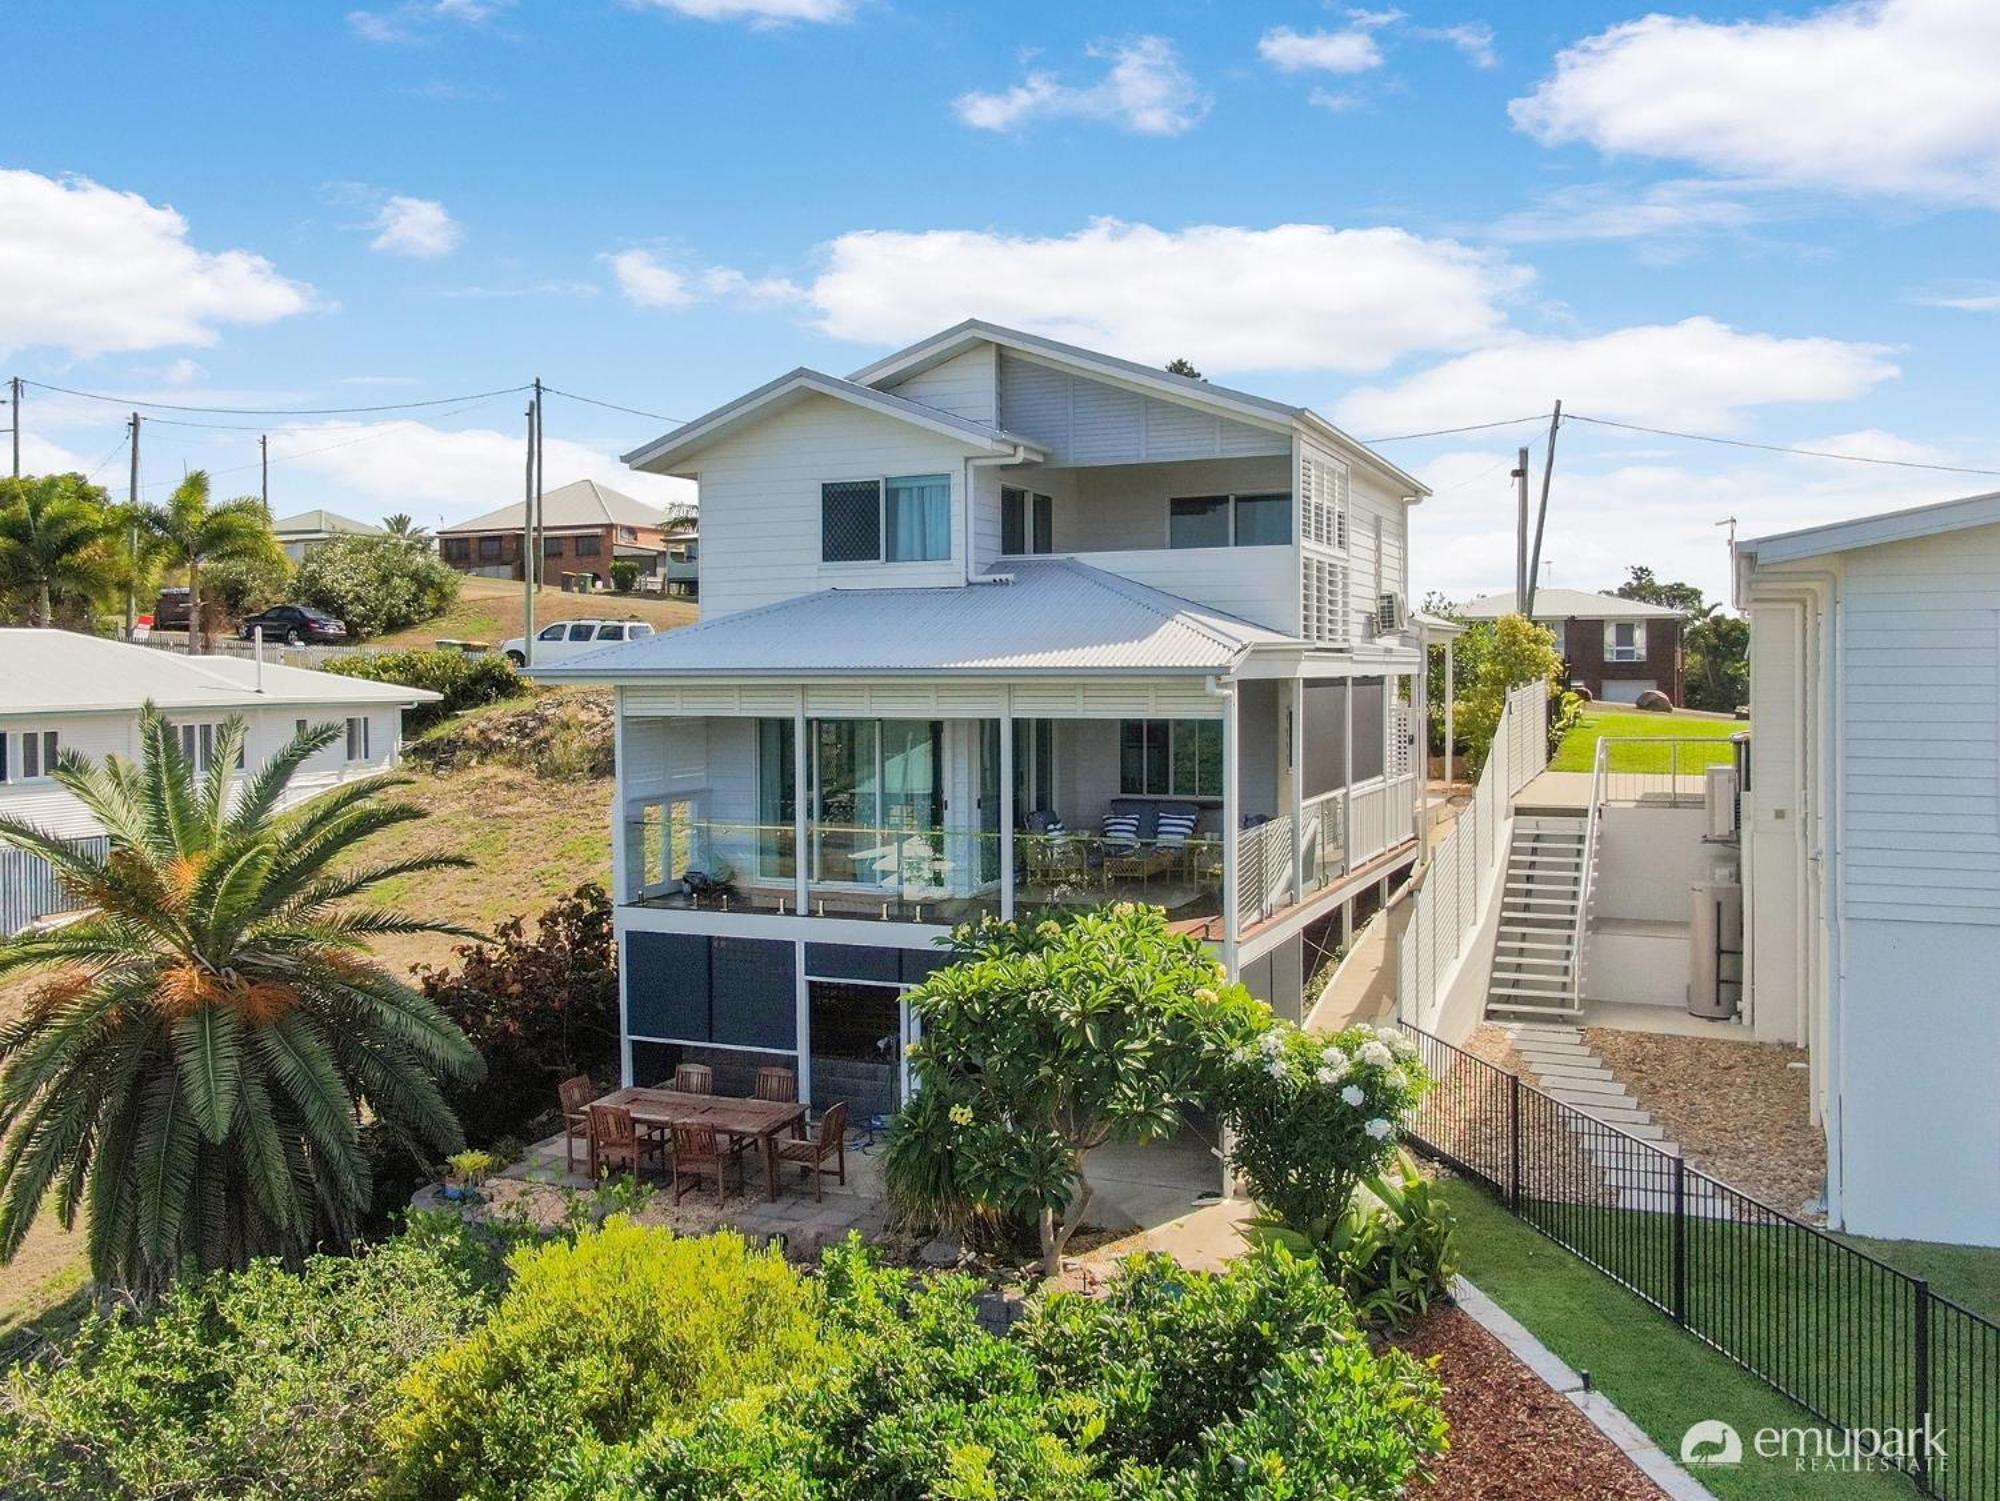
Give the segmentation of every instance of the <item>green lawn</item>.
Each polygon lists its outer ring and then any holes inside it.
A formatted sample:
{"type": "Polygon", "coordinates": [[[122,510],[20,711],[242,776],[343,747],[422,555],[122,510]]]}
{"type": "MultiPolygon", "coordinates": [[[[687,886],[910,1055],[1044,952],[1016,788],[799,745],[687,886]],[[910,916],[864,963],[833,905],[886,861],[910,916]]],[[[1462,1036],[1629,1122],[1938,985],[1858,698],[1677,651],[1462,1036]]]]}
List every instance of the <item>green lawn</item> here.
{"type": "MultiPolygon", "coordinates": [[[[1563,738],[1549,766],[1554,771],[1588,772],[1593,769],[1599,739],[1658,739],[1715,741],[1713,747],[1681,748],[1677,765],[1682,775],[1697,775],[1709,764],[1728,764],[1733,757],[1728,737],[1750,729],[1749,723],[1684,712],[1651,713],[1594,706],[1585,710],[1579,725],[1563,738]]],[[[1613,769],[1625,772],[1666,774],[1674,765],[1670,746],[1633,746],[1614,754],[1613,769]]]]}
{"type": "MultiPolygon", "coordinates": [[[[1760,1380],[1674,1325],[1664,1315],[1527,1225],[1468,1183],[1452,1183],[1446,1193],[1459,1218],[1465,1275],[1529,1328],[1569,1365],[1590,1372],[1594,1382],[1667,1452],[1677,1456],[1682,1435],[1696,1421],[1712,1418],[1728,1422],[1749,1440],[1753,1430],[1810,1425],[1809,1416],[1760,1380]]],[[[1809,1498],[1913,1497],[1915,1487],[1896,1474],[1800,1473],[1788,1463],[1751,1456],[1739,1468],[1703,1470],[1699,1478],[1724,1501],[1805,1501],[1809,1498]]],[[[1831,1370],[1857,1371],[1856,1331],[1829,1317],[1808,1338],[1783,1339],[1763,1300],[1749,1300],[1732,1337],[1748,1347],[1762,1341],[1770,1359],[1789,1359],[1805,1381],[1831,1370]]],[[[1810,1266],[1775,1247],[1794,1243],[1740,1227],[1695,1227],[1714,1246],[1725,1238],[1747,1277],[1809,1282],[1810,1266]]],[[[1892,1247],[1897,1264],[1914,1271],[1928,1258],[1941,1290],[1971,1301],[1983,1286],[1990,1295],[1995,1268],[1975,1252],[1963,1258],[1947,1247],[1892,1247]]],[[[1606,1242],[1611,1259],[1628,1258],[1637,1281],[1654,1283],[1662,1263],[1654,1230],[1664,1229],[1657,1216],[1615,1215],[1629,1232],[1606,1242]]],[[[1959,1451],[1958,1462],[1970,1474],[1991,1457],[1959,1451]]]]}

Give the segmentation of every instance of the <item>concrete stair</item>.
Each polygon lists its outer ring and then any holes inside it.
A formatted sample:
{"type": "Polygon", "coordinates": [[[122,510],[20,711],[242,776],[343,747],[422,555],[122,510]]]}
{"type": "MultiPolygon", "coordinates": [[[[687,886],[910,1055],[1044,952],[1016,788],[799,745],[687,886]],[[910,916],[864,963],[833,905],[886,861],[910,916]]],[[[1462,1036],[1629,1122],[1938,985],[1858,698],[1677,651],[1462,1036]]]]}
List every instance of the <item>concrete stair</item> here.
{"type": "Polygon", "coordinates": [[[1574,983],[1577,962],[1577,918],[1589,851],[1588,824],[1584,813],[1522,812],[1515,817],[1501,895],[1501,911],[1485,1008],[1490,1016],[1575,1016],[1574,983]]]}

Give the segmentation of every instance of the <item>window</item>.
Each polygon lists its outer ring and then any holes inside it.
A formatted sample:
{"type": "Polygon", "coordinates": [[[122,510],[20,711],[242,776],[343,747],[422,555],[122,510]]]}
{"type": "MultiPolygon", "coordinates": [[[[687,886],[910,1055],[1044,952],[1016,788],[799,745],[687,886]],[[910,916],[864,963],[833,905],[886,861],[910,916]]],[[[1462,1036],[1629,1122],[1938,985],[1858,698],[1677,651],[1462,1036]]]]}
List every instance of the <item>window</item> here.
{"type": "Polygon", "coordinates": [[[369,721],[365,716],[355,716],[346,719],[346,758],[349,762],[364,761],[370,758],[369,721]]]}
{"type": "Polygon", "coordinates": [[[303,718],[295,720],[295,736],[306,735],[308,728],[308,721],[303,718]]]}
{"type": "Polygon", "coordinates": [[[619,526],[617,530],[618,540],[635,543],[638,537],[637,528],[630,526],[619,526]]]}
{"type": "Polygon", "coordinates": [[[559,641],[564,639],[568,629],[567,625],[560,623],[546,627],[537,633],[537,640],[550,642],[559,641]]]}
{"type": "Polygon", "coordinates": [[[478,556],[483,561],[497,561],[503,557],[504,537],[497,536],[482,536],[478,538],[478,556]]]}
{"type": "Polygon", "coordinates": [[[1169,502],[1169,548],[1287,545],[1291,542],[1291,497],[1289,493],[1254,495],[1223,495],[1171,498],[1169,502]]]}
{"type": "Polygon", "coordinates": [[[602,555],[602,537],[595,535],[586,535],[575,538],[575,554],[580,557],[593,557],[602,555]]]}
{"type": "Polygon", "coordinates": [[[1609,622],[1605,637],[1605,660],[1612,662],[1640,662],[1645,660],[1645,640],[1642,623],[1629,621],[1609,622]]]}
{"type": "Polygon", "coordinates": [[[950,477],[946,474],[822,483],[822,559],[828,562],[902,562],[943,560],[951,556],[950,477]]]}
{"type": "MultiPolygon", "coordinates": [[[[221,726],[212,722],[180,724],[174,728],[183,758],[198,775],[206,773],[212,765],[217,744],[220,738],[221,726]]],[[[241,770],[245,764],[245,747],[239,744],[235,760],[235,768],[241,770]]],[[[297,722],[302,730],[305,720],[297,722]]]]}
{"type": "Polygon", "coordinates": [[[448,537],[443,540],[443,555],[447,561],[468,561],[470,557],[470,540],[463,537],[448,537]]]}
{"type": "Polygon", "coordinates": [[[1222,794],[1222,726],[1219,720],[1127,720],[1121,722],[1120,789],[1125,794],[1219,799],[1222,794]]]}
{"type": "Polygon", "coordinates": [[[625,628],[623,624],[608,623],[599,627],[594,638],[599,641],[621,641],[625,639],[625,628]]]}
{"type": "Polygon", "coordinates": [[[1002,553],[1009,555],[1047,554],[1052,552],[1052,497],[1013,487],[1003,487],[1001,492],[1002,512],[1002,553]]]}
{"type": "Polygon", "coordinates": [[[17,780],[30,780],[46,778],[53,774],[59,750],[59,733],[54,731],[32,732],[21,733],[19,740],[19,767],[17,780]]]}
{"type": "Polygon", "coordinates": [[[595,635],[595,625],[585,622],[570,625],[568,633],[568,640],[575,642],[591,641],[595,635]]]}
{"type": "Polygon", "coordinates": [[[563,538],[555,536],[545,536],[543,542],[543,553],[545,557],[561,557],[563,550],[563,538]]]}

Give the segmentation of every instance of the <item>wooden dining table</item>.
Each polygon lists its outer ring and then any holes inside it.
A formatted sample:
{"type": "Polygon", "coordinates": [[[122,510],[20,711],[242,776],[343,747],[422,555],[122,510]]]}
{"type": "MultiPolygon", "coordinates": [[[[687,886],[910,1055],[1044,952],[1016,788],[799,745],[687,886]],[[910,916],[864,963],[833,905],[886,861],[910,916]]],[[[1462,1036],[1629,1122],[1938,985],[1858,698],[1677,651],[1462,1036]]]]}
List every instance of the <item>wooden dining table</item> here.
{"type": "MultiPolygon", "coordinates": [[[[806,1106],[800,1103],[684,1092],[668,1089],[631,1087],[613,1091],[592,1103],[628,1109],[637,1128],[664,1132],[677,1125],[702,1124],[734,1140],[757,1141],[764,1157],[768,1198],[774,1202],[778,1196],[777,1140],[781,1133],[806,1120],[806,1106]]],[[[589,1166],[593,1183],[597,1177],[594,1148],[589,1166]]]]}

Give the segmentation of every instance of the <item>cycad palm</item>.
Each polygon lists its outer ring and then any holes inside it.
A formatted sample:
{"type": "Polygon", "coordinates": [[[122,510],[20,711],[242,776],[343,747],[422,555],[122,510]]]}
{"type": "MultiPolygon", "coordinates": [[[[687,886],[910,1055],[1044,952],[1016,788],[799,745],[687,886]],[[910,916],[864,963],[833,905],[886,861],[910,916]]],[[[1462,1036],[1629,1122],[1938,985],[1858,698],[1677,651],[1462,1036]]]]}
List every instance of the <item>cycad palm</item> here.
{"type": "Polygon", "coordinates": [[[200,469],[189,473],[171,494],[164,505],[145,505],[140,514],[143,526],[158,539],[165,563],[186,569],[189,594],[189,652],[194,652],[201,637],[201,568],[212,562],[261,560],[276,556],[280,550],[267,513],[255,496],[211,503],[209,476],[200,469]]]}
{"type": "Polygon", "coordinates": [[[370,1201],[371,1173],[357,1130],[363,1110],[395,1137],[426,1156],[457,1150],[463,1137],[438,1081],[476,1077],[481,1063],[460,1031],[423,996],[367,958],[370,936],[455,929],[395,912],[353,908],[351,899],[393,876],[467,862],[445,855],[337,871],[334,862],[375,831],[424,816],[422,809],[381,796],[402,780],[389,775],[353,782],[287,814],[277,810],[300,763],[338,737],[333,724],[307,730],[233,790],[242,720],[224,726],[207,774],[198,776],[182,756],[173,727],[149,704],[141,715],[142,761],[61,755],[55,776],[105,827],[110,853],[89,856],[18,820],[0,818],[0,841],[43,855],[95,912],[68,927],[0,943],[0,976],[41,966],[49,972],[20,1018],[0,1029],[0,1259],[17,1252],[52,1186],[64,1227],[86,1209],[90,1258],[97,1280],[149,1298],[187,1267],[239,1266],[255,1255],[295,1256],[320,1243],[345,1244],[370,1201]]]}
{"type": "Polygon", "coordinates": [[[58,605],[73,603],[90,609],[109,591],[114,575],[106,542],[112,530],[112,514],[102,492],[75,473],[0,480],[0,588],[23,599],[30,625],[52,626],[58,605]]]}

